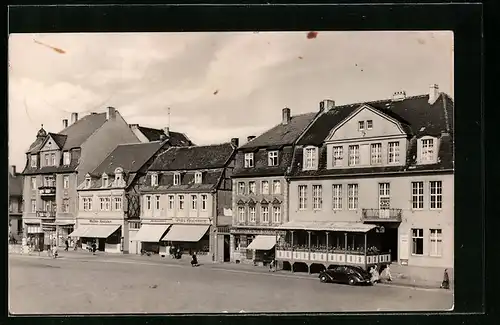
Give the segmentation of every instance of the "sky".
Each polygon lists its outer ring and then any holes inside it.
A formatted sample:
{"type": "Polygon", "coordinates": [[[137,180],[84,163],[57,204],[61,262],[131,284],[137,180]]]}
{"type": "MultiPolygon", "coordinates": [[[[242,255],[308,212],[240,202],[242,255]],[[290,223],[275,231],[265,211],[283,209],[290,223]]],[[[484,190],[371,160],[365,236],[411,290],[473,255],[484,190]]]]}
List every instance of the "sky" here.
{"type": "Polygon", "coordinates": [[[170,123],[170,130],[186,133],[193,142],[199,145],[226,142],[238,136],[242,145],[251,134],[257,136],[281,121],[281,111],[285,106],[291,109],[292,115],[318,111],[321,99],[332,99],[338,105],[390,98],[395,91],[405,91],[408,96],[428,94],[430,84],[438,84],[441,91],[453,96],[453,33],[444,31],[406,32],[320,32],[314,35],[307,32],[230,32],[190,33],[93,33],[9,34],[9,163],[21,171],[26,163],[25,153],[43,123],[46,132],[60,132],[63,118],[70,119],[71,112],[79,112],[79,118],[92,112],[105,112],[108,106],[114,106],[129,123],[158,128],[166,127],[170,123]],[[167,113],[170,107],[170,121],[167,113]]]}

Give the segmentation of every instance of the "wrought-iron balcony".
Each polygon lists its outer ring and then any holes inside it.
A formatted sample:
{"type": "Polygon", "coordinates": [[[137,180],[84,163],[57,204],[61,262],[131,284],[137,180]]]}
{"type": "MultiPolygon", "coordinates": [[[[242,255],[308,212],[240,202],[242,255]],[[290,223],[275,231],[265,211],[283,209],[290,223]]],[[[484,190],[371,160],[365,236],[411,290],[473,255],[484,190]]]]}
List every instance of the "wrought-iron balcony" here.
{"type": "Polygon", "coordinates": [[[37,211],[37,217],[41,219],[41,221],[46,222],[48,222],[55,221],[56,216],[56,212],[54,211],[37,211]]]}
{"type": "Polygon", "coordinates": [[[402,209],[389,208],[391,209],[362,209],[362,220],[365,222],[401,222],[402,218],[402,209]]]}
{"type": "Polygon", "coordinates": [[[45,185],[38,188],[39,190],[39,194],[42,196],[55,196],[56,192],[56,188],[55,184],[53,185],[45,185]]]}

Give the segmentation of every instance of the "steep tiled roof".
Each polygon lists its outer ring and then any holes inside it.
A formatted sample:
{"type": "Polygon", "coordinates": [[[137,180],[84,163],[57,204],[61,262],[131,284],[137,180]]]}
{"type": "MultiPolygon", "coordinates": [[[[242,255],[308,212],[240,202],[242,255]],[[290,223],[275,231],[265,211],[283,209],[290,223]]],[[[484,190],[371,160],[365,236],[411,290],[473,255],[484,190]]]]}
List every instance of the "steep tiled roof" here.
{"type": "Polygon", "coordinates": [[[48,135],[55,141],[59,148],[63,148],[65,143],[67,139],[67,135],[63,135],[54,133],[49,133],[48,135]]]}
{"type": "Polygon", "coordinates": [[[283,147],[279,152],[278,166],[268,166],[268,153],[266,149],[261,149],[254,152],[254,167],[248,168],[244,168],[244,152],[237,152],[235,159],[235,167],[232,174],[232,178],[241,177],[268,176],[284,176],[284,175],[291,164],[293,156],[293,148],[290,144],[289,146],[283,147]]]}
{"type": "Polygon", "coordinates": [[[158,156],[149,168],[150,171],[185,170],[198,170],[224,167],[233,154],[235,148],[229,143],[224,143],[224,144],[201,146],[179,147],[172,147],[158,156]]]}
{"type": "Polygon", "coordinates": [[[97,176],[99,176],[105,173],[109,175],[113,175],[116,168],[120,167],[127,173],[136,172],[162,147],[163,143],[159,141],[153,142],[118,145],[91,174],[97,176]]]}
{"type": "Polygon", "coordinates": [[[27,152],[28,153],[36,153],[41,149],[44,142],[45,142],[45,138],[37,138],[30,146],[27,152]]]}
{"type": "Polygon", "coordinates": [[[240,147],[241,149],[252,148],[258,148],[272,146],[280,146],[293,144],[299,136],[315,117],[317,113],[305,113],[307,114],[296,115],[291,117],[290,123],[284,125],[280,123],[244,145],[240,147]]]}
{"type": "MultiPolygon", "coordinates": [[[[169,131],[169,143],[173,146],[186,146],[193,145],[189,138],[185,134],[177,132],[169,131]]],[[[150,141],[159,141],[162,135],[165,135],[164,131],[159,129],[150,128],[141,126],[138,126],[138,128],[144,135],[150,141]]]]}
{"type": "Polygon", "coordinates": [[[21,174],[16,173],[16,175],[15,176],[10,173],[9,174],[9,196],[22,196],[23,192],[23,178],[21,174]]]}

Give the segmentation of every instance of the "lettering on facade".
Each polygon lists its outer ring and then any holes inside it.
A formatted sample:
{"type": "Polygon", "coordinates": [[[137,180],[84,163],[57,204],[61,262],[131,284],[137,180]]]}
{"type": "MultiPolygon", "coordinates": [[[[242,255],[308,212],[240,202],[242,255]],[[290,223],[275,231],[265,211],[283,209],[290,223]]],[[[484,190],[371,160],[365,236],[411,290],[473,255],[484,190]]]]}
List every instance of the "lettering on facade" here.
{"type": "Polygon", "coordinates": [[[100,224],[107,224],[112,223],[112,220],[95,219],[91,219],[90,218],[89,223],[100,224]]]}
{"type": "Polygon", "coordinates": [[[174,217],[173,219],[172,217],[172,222],[178,224],[211,224],[211,222],[209,218],[190,218],[186,217],[184,218],[174,217]]]}

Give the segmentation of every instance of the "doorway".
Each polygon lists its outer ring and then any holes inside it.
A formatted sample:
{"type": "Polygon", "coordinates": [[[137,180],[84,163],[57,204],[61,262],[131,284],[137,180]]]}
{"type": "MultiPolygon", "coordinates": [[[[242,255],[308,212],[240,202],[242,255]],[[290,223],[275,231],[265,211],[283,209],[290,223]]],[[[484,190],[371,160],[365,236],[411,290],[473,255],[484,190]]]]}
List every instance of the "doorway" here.
{"type": "Polygon", "coordinates": [[[226,262],[230,262],[230,235],[224,235],[224,239],[223,256],[223,261],[226,262]]]}
{"type": "Polygon", "coordinates": [[[381,237],[381,248],[383,253],[391,251],[391,261],[397,261],[398,259],[398,228],[396,227],[387,227],[386,225],[384,232],[381,237]]]}

